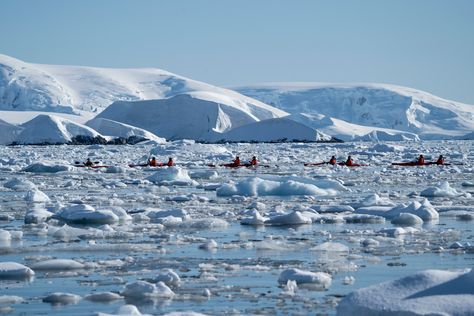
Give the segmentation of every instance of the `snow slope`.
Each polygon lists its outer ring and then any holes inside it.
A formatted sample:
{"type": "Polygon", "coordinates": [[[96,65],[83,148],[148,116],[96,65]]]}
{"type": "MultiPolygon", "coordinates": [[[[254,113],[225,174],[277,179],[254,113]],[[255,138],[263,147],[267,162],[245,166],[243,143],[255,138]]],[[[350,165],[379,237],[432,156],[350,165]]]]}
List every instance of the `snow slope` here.
{"type": "Polygon", "coordinates": [[[145,129],[161,137],[172,140],[181,139],[190,139],[206,141],[211,141],[221,133],[246,124],[257,122],[263,119],[268,119],[281,116],[282,112],[274,111],[270,108],[243,103],[228,96],[212,92],[197,91],[176,95],[167,99],[129,102],[123,101],[116,101],[96,117],[109,119],[145,129]]]}
{"type": "Polygon", "coordinates": [[[418,136],[413,133],[390,129],[353,124],[339,119],[333,118],[320,114],[311,114],[299,113],[288,116],[288,118],[304,124],[332,136],[345,141],[357,140],[368,141],[392,141],[415,140],[419,140],[418,136]]]}
{"type": "Polygon", "coordinates": [[[15,139],[16,142],[20,144],[63,143],[70,142],[73,137],[78,135],[94,137],[101,135],[91,128],[71,121],[67,119],[62,118],[52,115],[47,115],[43,114],[37,116],[31,120],[21,125],[23,129],[19,135],[15,139]]]}
{"type": "Polygon", "coordinates": [[[96,118],[87,122],[85,125],[91,127],[96,131],[103,135],[117,137],[128,138],[134,136],[151,140],[155,141],[158,143],[164,143],[167,141],[165,139],[161,138],[146,130],[126,124],[103,118],[96,118]]]}
{"type": "Polygon", "coordinates": [[[285,115],[285,112],[271,107],[258,101],[242,95],[236,92],[179,76],[163,70],[154,68],[132,69],[116,69],[73,66],[30,64],[8,56],[0,54],[0,110],[23,110],[72,113],[81,110],[86,111],[99,112],[115,101],[132,101],[141,100],[164,99],[180,94],[193,91],[205,91],[215,93],[230,102],[243,108],[261,119],[277,117],[285,115]]]}
{"type": "Polygon", "coordinates": [[[6,145],[12,143],[21,131],[21,127],[16,126],[6,122],[0,119],[0,145],[6,145]]]}
{"type": "Polygon", "coordinates": [[[447,138],[464,135],[474,130],[474,106],[457,102],[446,100],[419,90],[387,84],[335,84],[313,83],[270,83],[266,84],[236,88],[235,90],[293,114],[298,113],[322,114],[330,118],[334,118],[358,125],[392,129],[415,133],[426,139],[435,138],[447,138]]]}
{"type": "Polygon", "coordinates": [[[329,141],[333,139],[332,137],[304,124],[286,117],[283,117],[256,122],[235,128],[219,136],[216,140],[240,142],[265,142],[288,141],[329,141]]]}

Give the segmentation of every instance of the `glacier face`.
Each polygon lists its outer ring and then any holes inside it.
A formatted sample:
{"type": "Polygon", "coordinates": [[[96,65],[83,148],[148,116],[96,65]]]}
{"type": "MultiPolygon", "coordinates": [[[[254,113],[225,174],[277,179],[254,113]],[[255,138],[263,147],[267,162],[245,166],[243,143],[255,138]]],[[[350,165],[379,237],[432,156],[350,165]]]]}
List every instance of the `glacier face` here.
{"type": "Polygon", "coordinates": [[[415,133],[425,138],[435,138],[441,136],[458,136],[466,134],[474,129],[474,106],[443,99],[419,90],[391,85],[379,84],[331,84],[309,83],[292,83],[288,84],[267,84],[236,88],[237,91],[293,114],[299,113],[320,114],[355,124],[380,128],[385,128],[415,133]]]}

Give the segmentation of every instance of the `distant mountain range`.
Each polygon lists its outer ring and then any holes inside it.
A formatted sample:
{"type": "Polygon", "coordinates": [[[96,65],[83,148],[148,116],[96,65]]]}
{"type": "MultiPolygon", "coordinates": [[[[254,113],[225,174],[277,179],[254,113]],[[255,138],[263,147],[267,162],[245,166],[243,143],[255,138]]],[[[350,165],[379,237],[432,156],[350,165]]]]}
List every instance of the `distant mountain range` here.
{"type": "MultiPolygon", "coordinates": [[[[36,119],[32,124],[10,125],[5,122],[0,126],[7,136],[0,137],[0,143],[7,143],[16,137],[24,143],[29,143],[28,130],[40,131],[42,127],[36,125],[57,123],[58,130],[64,129],[64,121],[54,118],[60,116],[82,126],[74,127],[74,131],[88,131],[95,128],[100,136],[146,135],[150,138],[163,137],[171,140],[189,138],[201,141],[272,141],[287,140],[311,141],[330,140],[332,136],[345,140],[397,140],[440,139],[459,137],[471,137],[474,129],[474,106],[446,100],[414,89],[378,84],[351,85],[306,83],[302,84],[268,84],[236,88],[235,91],[218,87],[176,75],[160,69],[116,69],[73,66],[43,65],[27,63],[5,55],[0,55],[0,118],[11,123],[12,111],[16,111],[15,120],[20,116],[31,116],[32,111],[38,111],[50,115],[47,119],[36,119]],[[95,115],[96,119],[85,126],[80,125],[95,115]]],[[[39,134],[33,131],[32,137],[39,134]]]]}

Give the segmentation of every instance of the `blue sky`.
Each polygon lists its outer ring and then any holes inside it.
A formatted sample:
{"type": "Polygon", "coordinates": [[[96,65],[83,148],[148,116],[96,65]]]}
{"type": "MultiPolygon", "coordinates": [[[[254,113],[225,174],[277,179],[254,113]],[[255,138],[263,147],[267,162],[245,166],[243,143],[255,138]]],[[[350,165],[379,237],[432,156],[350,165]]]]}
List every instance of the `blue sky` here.
{"type": "Polygon", "coordinates": [[[305,1],[251,0],[232,1],[218,0],[174,0],[170,1],[150,0],[86,0],[76,1],[54,0],[0,0],[0,52],[29,62],[114,67],[157,67],[195,79],[223,86],[243,85],[262,82],[299,81],[340,82],[378,82],[399,84],[431,92],[442,97],[474,104],[474,0],[403,0],[305,1]]]}

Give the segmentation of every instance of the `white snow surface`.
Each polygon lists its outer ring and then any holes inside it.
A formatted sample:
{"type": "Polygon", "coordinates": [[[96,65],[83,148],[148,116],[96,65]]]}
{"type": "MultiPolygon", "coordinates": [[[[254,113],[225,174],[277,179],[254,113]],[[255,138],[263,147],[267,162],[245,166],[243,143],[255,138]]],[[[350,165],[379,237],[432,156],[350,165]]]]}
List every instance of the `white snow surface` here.
{"type": "Polygon", "coordinates": [[[474,308],[474,269],[459,271],[427,270],[400,279],[379,284],[358,290],[345,297],[339,304],[337,308],[337,315],[452,315],[472,315],[474,308]]]}
{"type": "Polygon", "coordinates": [[[298,195],[305,195],[328,196],[337,195],[338,191],[342,191],[346,189],[338,182],[334,180],[313,180],[296,177],[295,178],[289,177],[272,177],[269,179],[264,179],[257,177],[253,177],[237,182],[232,182],[225,184],[218,188],[216,192],[218,196],[230,196],[234,195],[251,196],[264,196],[273,195],[277,196],[298,195]]]}
{"type": "Polygon", "coordinates": [[[37,116],[31,120],[21,125],[22,130],[15,139],[15,142],[19,144],[39,144],[44,143],[55,144],[59,143],[61,144],[70,142],[74,136],[84,136],[95,137],[101,135],[91,128],[86,126],[55,115],[47,114],[43,114],[37,116]]]}
{"type": "Polygon", "coordinates": [[[259,115],[259,112],[272,112],[281,116],[284,112],[230,90],[221,88],[173,74],[164,70],[153,68],[131,69],[123,69],[101,68],[78,66],[50,65],[32,64],[4,55],[0,55],[0,104],[2,109],[13,110],[39,110],[71,113],[77,110],[92,111],[99,111],[116,101],[124,101],[165,99],[184,92],[213,93],[217,95],[223,103],[230,103],[246,108],[255,107],[255,114],[259,115]]]}
{"type": "Polygon", "coordinates": [[[260,104],[256,105],[244,103],[235,100],[227,96],[211,92],[201,91],[177,94],[165,99],[127,102],[128,101],[118,101],[113,103],[95,118],[103,118],[116,121],[144,129],[169,140],[186,139],[191,139],[203,141],[211,141],[221,138],[220,134],[237,127],[267,119],[279,117],[285,114],[260,104]]]}
{"type": "Polygon", "coordinates": [[[295,268],[290,268],[292,269],[287,269],[281,272],[277,282],[286,284],[290,280],[296,281],[297,284],[302,284],[309,283],[318,285],[325,289],[329,288],[332,282],[332,278],[329,274],[322,272],[314,272],[302,270],[295,268]]]}
{"type": "Polygon", "coordinates": [[[17,279],[28,278],[34,275],[35,274],[33,270],[28,267],[16,262],[0,262],[0,279],[17,279]]]}
{"type": "Polygon", "coordinates": [[[126,124],[103,118],[95,118],[88,121],[84,124],[90,127],[99,133],[103,135],[108,136],[128,138],[133,136],[150,140],[154,141],[158,143],[164,143],[167,141],[163,138],[159,137],[148,131],[137,127],[126,124]]]}
{"type": "Polygon", "coordinates": [[[7,145],[12,143],[18,136],[22,129],[21,127],[11,124],[1,119],[0,120],[0,145],[7,145]]]}
{"type": "Polygon", "coordinates": [[[317,130],[287,117],[279,118],[269,119],[237,127],[221,135],[216,136],[216,141],[249,142],[247,141],[262,142],[291,141],[328,141],[333,139],[332,137],[317,130]]]}
{"type": "MultiPolygon", "coordinates": [[[[319,83],[269,83],[235,88],[239,92],[286,111],[292,114],[305,113],[313,115],[324,115],[327,120],[339,119],[349,123],[376,128],[382,128],[414,133],[425,139],[442,138],[448,138],[464,135],[474,130],[474,106],[444,99],[422,91],[410,88],[386,84],[341,84],[319,83]]],[[[341,125],[335,122],[327,124],[338,129],[341,125]]],[[[322,128],[322,131],[333,136],[338,136],[322,128]]],[[[341,133],[349,136],[353,135],[360,136],[353,133],[341,133]]]]}

